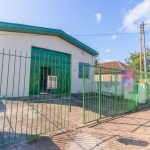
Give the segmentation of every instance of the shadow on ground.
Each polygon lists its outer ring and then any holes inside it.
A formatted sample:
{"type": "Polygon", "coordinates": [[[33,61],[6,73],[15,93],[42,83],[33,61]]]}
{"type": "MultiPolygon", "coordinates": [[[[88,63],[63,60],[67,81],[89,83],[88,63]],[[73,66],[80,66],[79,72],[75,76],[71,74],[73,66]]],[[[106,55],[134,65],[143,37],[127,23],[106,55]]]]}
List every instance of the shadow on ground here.
{"type": "MultiPolygon", "coordinates": [[[[149,145],[150,141],[150,108],[146,108],[141,110],[134,113],[130,113],[118,116],[100,120],[96,124],[96,122],[89,124],[83,125],[81,121],[82,117],[82,94],[72,95],[72,111],[70,114],[70,119],[68,121],[70,128],[66,131],[57,131],[60,133],[55,132],[53,133],[49,133],[49,136],[44,140],[41,138],[29,145],[27,142],[22,142],[18,143],[19,140],[16,140],[16,144],[11,145],[0,148],[3,150],[13,149],[15,150],[19,149],[24,150],[26,149],[31,150],[35,150],[33,149],[39,150],[48,148],[50,149],[64,149],[64,150],[68,149],[72,150],[73,149],[89,149],[94,149],[98,148],[103,149],[125,149],[123,148],[132,149],[137,149],[142,147],[150,149],[149,145]],[[50,139],[51,135],[53,136],[52,140],[50,139]]],[[[59,123],[57,122],[60,121],[60,117],[63,112],[61,111],[61,107],[56,106],[61,104],[62,106],[69,105],[68,98],[67,99],[60,97],[53,97],[53,100],[46,99],[46,95],[36,98],[30,97],[30,100],[24,99],[25,104],[24,105],[24,110],[28,110],[28,106],[30,111],[30,116],[34,115],[30,120],[30,125],[29,131],[32,127],[32,126],[36,127],[37,125],[36,117],[38,116],[41,120],[39,123],[39,126],[42,120],[44,129],[48,130],[45,122],[51,125],[53,120],[49,119],[51,118],[47,115],[47,105],[42,104],[54,104],[56,105],[55,109],[49,109],[49,116],[52,112],[54,113],[53,117],[58,117],[55,123],[58,127],[59,123]],[[43,107],[45,108],[45,111],[42,111],[43,107]]],[[[27,134],[20,134],[20,125],[17,133],[13,132],[5,132],[4,136],[1,129],[0,136],[0,143],[4,142],[4,144],[8,143],[11,138],[7,138],[10,136],[13,140],[15,136],[19,139],[21,137],[21,141],[25,141],[27,134]]],[[[108,102],[104,101],[103,106],[105,106],[102,111],[104,113],[113,113],[112,109],[113,109],[112,101],[108,102]]],[[[97,112],[97,99],[93,100],[93,103],[88,99],[89,104],[93,105],[94,102],[94,107],[92,106],[87,108],[88,111],[97,112]]],[[[18,98],[19,104],[18,108],[20,108],[20,119],[23,115],[26,119],[26,113],[22,115],[22,98],[18,98]]],[[[11,122],[9,118],[10,117],[6,117],[7,122],[5,127],[7,131],[7,125],[11,125],[14,131],[15,127],[11,122]]],[[[11,108],[8,104],[7,111],[11,108]]],[[[9,112],[7,112],[6,115],[9,116],[9,112]]],[[[24,122],[26,126],[26,121],[24,118],[24,122]]],[[[12,101],[16,101],[15,97],[12,101]]],[[[2,106],[2,111],[5,106],[2,106]]],[[[18,120],[19,124],[22,123],[18,120]]],[[[16,111],[13,112],[16,114],[16,111]]],[[[11,102],[11,98],[9,101],[11,102]]],[[[123,107],[121,106],[119,109],[123,107]]],[[[67,111],[69,110],[67,107],[67,111]]],[[[28,136],[30,137],[30,133],[28,136]]]]}
{"type": "Polygon", "coordinates": [[[124,138],[122,138],[118,139],[119,142],[126,145],[132,145],[144,147],[148,146],[149,143],[145,141],[141,140],[137,140],[124,138]]]}
{"type": "MultiPolygon", "coordinates": [[[[22,135],[22,139],[21,138],[20,141],[22,140],[24,142],[20,142],[19,141],[18,139],[15,144],[11,144],[11,141],[5,141],[5,138],[4,140],[4,144],[6,144],[6,147],[5,145],[1,147],[0,146],[0,150],[60,150],[60,149],[49,137],[43,136],[39,136],[39,137],[35,139],[34,136],[34,134],[32,137],[29,135],[22,135]],[[23,138],[27,137],[25,136],[28,136],[28,139],[31,139],[29,140],[23,140],[23,138]],[[33,138],[33,142],[29,143],[29,141],[32,141],[32,138],[33,138]],[[5,142],[10,142],[10,144],[9,144],[5,142]]],[[[17,134],[16,137],[20,137],[21,134],[17,134]]]]}
{"type": "Polygon", "coordinates": [[[0,114],[2,111],[3,113],[5,109],[4,106],[2,99],[0,99],[0,114]]]}

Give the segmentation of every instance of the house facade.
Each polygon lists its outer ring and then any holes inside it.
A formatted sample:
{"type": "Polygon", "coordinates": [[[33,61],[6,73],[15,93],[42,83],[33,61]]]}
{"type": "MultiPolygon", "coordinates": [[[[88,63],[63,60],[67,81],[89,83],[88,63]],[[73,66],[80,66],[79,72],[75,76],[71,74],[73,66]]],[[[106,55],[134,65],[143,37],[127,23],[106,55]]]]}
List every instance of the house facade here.
{"type": "MultiPolygon", "coordinates": [[[[98,55],[98,52],[87,46],[61,30],[58,30],[40,27],[8,23],[0,22],[0,61],[1,85],[0,93],[1,97],[8,96],[18,96],[39,95],[43,91],[47,89],[48,77],[56,77],[57,83],[55,89],[51,89],[51,93],[66,93],[70,90],[71,93],[77,93],[82,91],[82,76],[83,74],[82,69],[82,65],[87,64],[93,65],[95,57],[98,55]]],[[[92,76],[94,70],[88,70],[88,79],[92,81],[93,77],[92,76]]]]}
{"type": "MultiPolygon", "coordinates": [[[[102,67],[101,76],[101,81],[106,82],[112,82],[114,81],[121,82],[122,79],[121,70],[134,70],[125,64],[119,61],[113,61],[111,62],[105,62],[100,64],[99,66],[102,67]]],[[[96,75],[98,73],[96,73],[97,71],[95,70],[95,80],[97,80],[99,75],[96,75]]]]}

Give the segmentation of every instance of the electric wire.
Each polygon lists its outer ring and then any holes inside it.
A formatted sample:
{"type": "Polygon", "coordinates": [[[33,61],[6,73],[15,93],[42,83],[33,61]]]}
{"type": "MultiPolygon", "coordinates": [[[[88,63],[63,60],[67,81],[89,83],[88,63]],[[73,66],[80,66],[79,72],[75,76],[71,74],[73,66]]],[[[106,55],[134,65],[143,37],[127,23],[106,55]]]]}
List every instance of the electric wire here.
{"type": "Polygon", "coordinates": [[[129,51],[124,54],[120,59],[120,60],[126,56],[136,45],[140,42],[140,38],[129,50],[129,51]]]}
{"type": "MultiPolygon", "coordinates": [[[[141,32],[136,32],[130,33],[131,32],[127,33],[98,33],[84,34],[70,34],[70,36],[102,36],[115,35],[133,35],[138,34],[141,32]]],[[[4,33],[0,33],[0,35],[19,35],[23,33],[14,34],[12,33],[4,34],[6,33],[2,34],[4,33]]],[[[23,37],[24,36],[28,36],[28,33],[24,33],[23,37]]],[[[38,37],[38,34],[34,34],[34,33],[31,35],[37,35],[38,37]]],[[[150,32],[146,32],[144,33],[149,34],[150,32]]],[[[147,31],[149,31],[148,29],[147,31]]]]}

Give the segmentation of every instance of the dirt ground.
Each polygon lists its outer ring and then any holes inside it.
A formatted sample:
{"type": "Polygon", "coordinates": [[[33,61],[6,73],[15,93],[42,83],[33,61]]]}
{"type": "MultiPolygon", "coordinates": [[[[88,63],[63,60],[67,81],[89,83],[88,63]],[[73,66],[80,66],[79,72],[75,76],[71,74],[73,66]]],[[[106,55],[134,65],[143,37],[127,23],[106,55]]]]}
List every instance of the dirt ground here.
{"type": "Polygon", "coordinates": [[[38,140],[30,144],[25,141],[7,146],[1,147],[0,146],[0,150],[61,150],[102,150],[100,149],[109,150],[149,150],[150,148],[150,108],[145,108],[140,110],[136,112],[126,114],[119,116],[103,119],[98,122],[93,122],[88,124],[82,125],[82,101],[74,96],[72,101],[72,110],[69,115],[69,128],[57,131],[58,132],[52,132],[45,135],[41,135],[38,140]]]}

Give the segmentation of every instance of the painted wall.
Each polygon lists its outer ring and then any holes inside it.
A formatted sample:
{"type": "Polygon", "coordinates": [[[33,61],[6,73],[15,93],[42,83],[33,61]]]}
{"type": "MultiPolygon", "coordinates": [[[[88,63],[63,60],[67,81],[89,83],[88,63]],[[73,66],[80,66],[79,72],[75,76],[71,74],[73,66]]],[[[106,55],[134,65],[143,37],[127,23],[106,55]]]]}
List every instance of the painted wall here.
{"type": "Polygon", "coordinates": [[[149,99],[150,97],[148,97],[147,92],[147,83],[139,83],[138,86],[138,91],[139,91],[138,95],[139,99],[138,97],[139,103],[144,103],[148,100],[146,99],[149,99]]]}
{"type": "Polygon", "coordinates": [[[124,88],[122,83],[118,82],[114,83],[116,82],[103,82],[102,81],[101,86],[102,93],[115,94],[115,85],[116,87],[116,94],[117,96],[121,96],[124,92],[124,88]]]}
{"type": "MultiPolygon", "coordinates": [[[[16,49],[16,55],[20,55],[21,51],[22,52],[22,56],[26,56],[26,52],[28,57],[31,57],[31,48],[32,46],[39,47],[56,51],[67,53],[71,55],[72,71],[72,93],[82,92],[82,79],[78,77],[79,62],[82,62],[92,64],[94,63],[94,57],[88,53],[84,52],[84,56],[82,53],[82,50],[59,38],[60,37],[53,36],[39,35],[20,33],[0,32],[0,52],[1,53],[3,52],[3,48],[4,48],[4,53],[9,53],[9,49],[11,50],[10,53],[14,55],[16,49]]],[[[14,63],[15,61],[15,57],[10,57],[10,60],[8,55],[5,55],[4,59],[3,59],[1,54],[0,53],[0,66],[0,70],[2,70],[2,63],[3,65],[2,83],[1,86],[1,94],[0,92],[1,97],[6,96],[21,96],[23,95],[28,96],[29,90],[30,67],[30,58],[22,58],[20,62],[20,57],[16,57],[16,63],[14,63]],[[10,62],[10,66],[8,70],[8,65],[10,62]],[[25,64],[26,66],[26,72],[25,71],[25,64]]],[[[94,79],[93,73],[94,75],[94,70],[91,70],[89,79],[91,84],[94,79]]]]}
{"type": "MultiPolygon", "coordinates": [[[[104,74],[106,75],[102,74],[101,77],[101,81],[102,81],[106,82],[104,81],[112,82],[110,81],[115,81],[115,75],[113,74],[104,74]]],[[[120,83],[121,79],[121,74],[116,74],[116,81],[119,81],[120,83]]],[[[95,81],[99,81],[99,75],[94,75],[94,77],[95,81]]]]}
{"type": "MultiPolygon", "coordinates": [[[[129,92],[127,92],[126,87],[126,85],[120,82],[117,82],[116,85],[117,90],[116,91],[117,91],[116,94],[118,96],[122,96],[123,93],[126,100],[127,99],[138,100],[139,103],[145,103],[149,98],[150,100],[150,95],[147,94],[147,83],[138,83],[138,94],[134,94],[129,92]]],[[[109,94],[107,95],[111,94],[115,94],[115,84],[114,82],[101,82],[101,87],[102,93],[109,94]]],[[[98,90],[98,81],[97,83],[97,92],[98,90]]]]}

